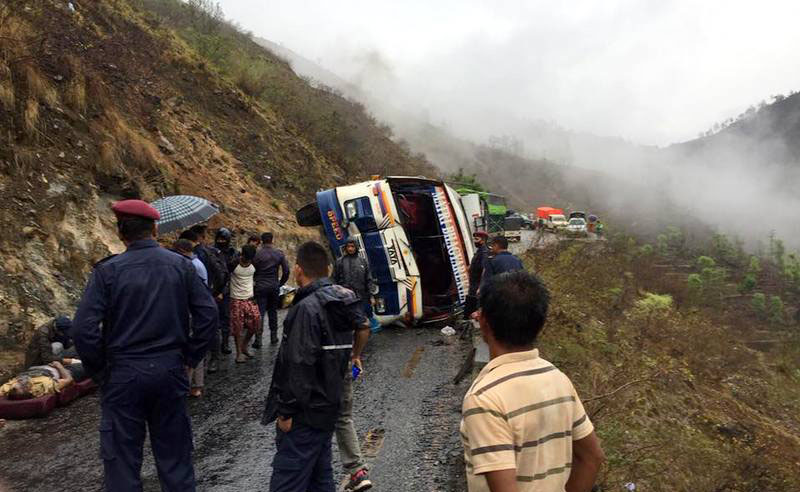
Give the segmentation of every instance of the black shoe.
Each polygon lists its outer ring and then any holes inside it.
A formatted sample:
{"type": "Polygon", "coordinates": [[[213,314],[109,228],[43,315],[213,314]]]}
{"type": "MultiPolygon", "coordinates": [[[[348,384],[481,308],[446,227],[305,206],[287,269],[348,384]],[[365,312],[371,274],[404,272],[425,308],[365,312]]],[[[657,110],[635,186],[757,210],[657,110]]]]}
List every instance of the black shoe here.
{"type": "Polygon", "coordinates": [[[261,342],[257,341],[251,345],[251,348],[256,349],[260,349],[262,346],[261,342]]]}
{"type": "Polygon", "coordinates": [[[223,346],[220,350],[221,353],[224,354],[231,354],[232,352],[232,351],[229,346],[223,346]]]}
{"type": "Polygon", "coordinates": [[[279,340],[278,341],[278,337],[276,333],[272,333],[270,337],[270,343],[273,345],[277,344],[279,340]]]}
{"type": "Polygon", "coordinates": [[[215,359],[213,359],[208,362],[207,371],[209,374],[214,373],[218,371],[218,361],[215,359]]]}

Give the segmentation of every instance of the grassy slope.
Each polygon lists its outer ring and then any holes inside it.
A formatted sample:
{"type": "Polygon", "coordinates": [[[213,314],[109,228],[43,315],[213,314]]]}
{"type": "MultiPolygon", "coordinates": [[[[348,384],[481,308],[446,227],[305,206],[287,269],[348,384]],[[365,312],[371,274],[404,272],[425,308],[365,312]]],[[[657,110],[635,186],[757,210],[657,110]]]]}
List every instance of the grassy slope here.
{"type": "Polygon", "coordinates": [[[602,475],[603,490],[621,490],[624,483],[635,482],[638,490],[765,491],[800,490],[800,418],[796,412],[800,404],[800,343],[796,328],[768,326],[734,304],[699,308],[684,303],[649,313],[636,307],[649,292],[672,295],[676,301],[685,296],[683,272],[655,267],[671,260],[636,256],[632,242],[619,241],[609,244],[568,244],[544,251],[531,252],[526,259],[528,266],[540,274],[552,291],[554,300],[549,322],[541,341],[542,355],[556,364],[574,380],[598,429],[608,455],[608,465],[602,475]],[[768,352],[752,351],[745,342],[756,337],[756,330],[786,340],[768,352]]]}
{"type": "Polygon", "coordinates": [[[0,189],[4,193],[0,209],[0,346],[0,380],[18,363],[33,327],[55,314],[72,312],[93,262],[122,247],[114,233],[110,202],[121,197],[141,197],[149,201],[165,194],[184,193],[204,196],[220,204],[224,213],[212,220],[212,227],[224,224],[240,233],[275,230],[284,248],[317,234],[294,225],[293,210],[320,189],[371,172],[361,161],[386,158],[395,169],[414,174],[430,172],[429,165],[386,138],[373,137],[384,132],[364,111],[334,94],[315,89],[293,74],[287,65],[234,31],[226,40],[234,54],[244,61],[260,60],[272,73],[262,94],[249,94],[249,80],[229,65],[212,63],[184,27],[162,20],[139,1],[79,2],[74,14],[59,0],[11,0],[0,5],[0,189]],[[335,114],[339,125],[353,131],[326,135],[325,117],[335,114]],[[297,106],[272,103],[265,94],[289,94],[297,106]]]}

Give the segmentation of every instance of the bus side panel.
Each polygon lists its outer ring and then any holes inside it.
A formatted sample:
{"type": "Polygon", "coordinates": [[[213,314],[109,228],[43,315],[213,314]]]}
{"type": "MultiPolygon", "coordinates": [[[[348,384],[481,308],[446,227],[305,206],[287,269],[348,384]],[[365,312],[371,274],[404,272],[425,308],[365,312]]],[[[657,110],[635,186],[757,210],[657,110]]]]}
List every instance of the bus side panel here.
{"type": "Polygon", "coordinates": [[[326,236],[330,244],[331,249],[336,258],[341,256],[342,248],[347,240],[348,234],[346,228],[342,227],[343,221],[343,214],[337,196],[335,189],[322,191],[317,193],[317,201],[322,219],[323,228],[326,236]]]}
{"type": "Polygon", "coordinates": [[[472,240],[471,217],[469,217],[462,205],[459,195],[450,187],[445,184],[445,189],[451,205],[455,213],[458,224],[467,264],[468,266],[474,254],[474,245],[472,240]]]}
{"type": "Polygon", "coordinates": [[[366,252],[372,275],[379,287],[379,293],[375,296],[383,298],[385,305],[385,312],[379,313],[375,313],[381,317],[389,317],[396,318],[402,316],[406,310],[405,302],[401,303],[401,297],[399,289],[400,284],[393,279],[388,260],[385,246],[379,231],[365,233],[361,236],[366,252]]]}

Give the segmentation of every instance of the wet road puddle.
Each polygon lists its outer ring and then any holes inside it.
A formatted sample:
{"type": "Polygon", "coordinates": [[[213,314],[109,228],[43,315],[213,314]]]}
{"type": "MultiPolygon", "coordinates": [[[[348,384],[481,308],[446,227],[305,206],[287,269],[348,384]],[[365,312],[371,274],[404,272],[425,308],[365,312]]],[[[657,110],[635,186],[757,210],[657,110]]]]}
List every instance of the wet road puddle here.
{"type": "Polygon", "coordinates": [[[385,429],[377,428],[369,431],[365,437],[361,447],[363,456],[368,459],[375,459],[383,445],[385,434],[385,429]]]}
{"type": "Polygon", "coordinates": [[[412,355],[405,367],[403,373],[403,378],[412,378],[414,371],[419,363],[421,358],[424,351],[424,347],[418,347],[412,355]]]}

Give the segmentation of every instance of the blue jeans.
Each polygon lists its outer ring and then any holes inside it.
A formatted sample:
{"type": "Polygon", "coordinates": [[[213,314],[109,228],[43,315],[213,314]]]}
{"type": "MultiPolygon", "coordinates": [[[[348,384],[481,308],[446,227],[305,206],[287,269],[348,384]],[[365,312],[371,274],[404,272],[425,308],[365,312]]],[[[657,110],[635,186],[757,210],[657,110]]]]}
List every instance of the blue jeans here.
{"type": "Polygon", "coordinates": [[[332,463],[332,453],[331,449],[333,430],[327,431],[316,429],[300,423],[294,423],[289,433],[284,433],[278,428],[276,438],[277,450],[272,463],[273,470],[269,492],[335,492],[332,463]]]}

